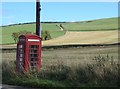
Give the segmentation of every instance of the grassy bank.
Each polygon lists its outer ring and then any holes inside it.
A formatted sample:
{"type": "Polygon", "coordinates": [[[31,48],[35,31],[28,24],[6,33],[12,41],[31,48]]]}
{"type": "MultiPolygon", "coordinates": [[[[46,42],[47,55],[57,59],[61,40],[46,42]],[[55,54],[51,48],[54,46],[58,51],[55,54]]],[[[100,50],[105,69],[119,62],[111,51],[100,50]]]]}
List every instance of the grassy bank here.
{"type": "Polygon", "coordinates": [[[119,66],[118,62],[114,60],[113,56],[106,55],[106,56],[97,55],[94,57],[91,58],[93,59],[88,59],[92,61],[83,65],[79,64],[72,66],[65,65],[64,62],[60,61],[59,61],[55,64],[49,64],[41,68],[41,69],[38,73],[32,74],[21,75],[17,75],[15,71],[15,65],[13,61],[3,61],[3,70],[2,75],[3,73],[3,77],[2,79],[3,83],[8,84],[25,86],[30,87],[38,87],[36,88],[43,87],[64,87],[62,88],[67,87],[118,87],[118,79],[120,79],[118,72],[119,66]]]}
{"type": "Polygon", "coordinates": [[[118,86],[119,81],[119,67],[120,67],[118,63],[118,47],[117,45],[115,46],[105,46],[91,47],[87,47],[67,48],[54,49],[53,48],[49,49],[42,49],[42,67],[39,72],[35,75],[34,74],[30,74],[22,76],[18,76],[15,71],[15,65],[14,61],[16,60],[16,52],[14,51],[8,51],[6,50],[2,52],[2,56],[3,64],[2,69],[3,67],[3,74],[2,79],[3,77],[3,83],[8,84],[25,86],[30,87],[40,87],[40,86],[49,88],[47,87],[61,87],[66,89],[66,87],[70,87],[73,89],[73,87],[79,87],[81,88],[82,87],[86,89],[90,87],[113,87],[111,88],[118,86]]]}

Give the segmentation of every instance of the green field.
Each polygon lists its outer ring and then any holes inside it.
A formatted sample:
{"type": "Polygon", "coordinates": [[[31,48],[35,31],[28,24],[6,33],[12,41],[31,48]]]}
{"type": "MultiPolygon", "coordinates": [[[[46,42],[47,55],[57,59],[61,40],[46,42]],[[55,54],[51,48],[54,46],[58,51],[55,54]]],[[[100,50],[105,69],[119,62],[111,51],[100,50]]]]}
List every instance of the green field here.
{"type": "MultiPolygon", "coordinates": [[[[118,30],[118,18],[106,18],[108,19],[104,19],[94,20],[88,21],[74,22],[58,23],[41,23],[41,28],[42,30],[46,30],[49,31],[52,37],[53,38],[54,38],[64,35],[64,32],[60,30],[60,28],[55,25],[60,25],[61,23],[64,28],[64,30],[71,31],[105,31],[114,30],[118,30]]],[[[35,23],[31,23],[27,24],[21,24],[17,25],[5,26],[2,27],[2,44],[10,44],[12,43],[13,45],[14,41],[11,35],[12,35],[13,32],[17,32],[26,30],[27,31],[32,31],[30,32],[35,33],[35,25],[36,27],[35,23]]]]}
{"type": "Polygon", "coordinates": [[[75,31],[101,31],[104,30],[102,31],[109,30],[117,30],[118,28],[118,24],[117,20],[118,22],[117,18],[107,18],[109,19],[105,19],[93,20],[89,21],[77,22],[66,24],[62,25],[68,30],[75,31]]]}

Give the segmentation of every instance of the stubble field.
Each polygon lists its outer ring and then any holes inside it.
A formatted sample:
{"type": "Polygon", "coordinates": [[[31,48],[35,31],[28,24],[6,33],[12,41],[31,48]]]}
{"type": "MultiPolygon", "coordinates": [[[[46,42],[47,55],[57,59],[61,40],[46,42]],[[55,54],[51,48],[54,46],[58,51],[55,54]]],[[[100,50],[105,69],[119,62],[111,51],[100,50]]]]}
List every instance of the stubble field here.
{"type": "MultiPolygon", "coordinates": [[[[51,49],[53,48],[49,49],[43,49],[42,52],[42,66],[44,66],[50,64],[54,64],[54,62],[60,62],[58,61],[62,62],[61,61],[69,65],[79,63],[85,62],[89,63],[93,57],[100,55],[103,56],[110,55],[108,56],[113,56],[116,61],[118,61],[118,47],[117,45],[115,46],[106,46],[90,47],[86,47],[70,48],[65,48],[51,49]]],[[[2,59],[3,61],[8,60],[15,61],[16,59],[16,51],[6,51],[4,52],[3,50],[2,55],[2,59]]]]}

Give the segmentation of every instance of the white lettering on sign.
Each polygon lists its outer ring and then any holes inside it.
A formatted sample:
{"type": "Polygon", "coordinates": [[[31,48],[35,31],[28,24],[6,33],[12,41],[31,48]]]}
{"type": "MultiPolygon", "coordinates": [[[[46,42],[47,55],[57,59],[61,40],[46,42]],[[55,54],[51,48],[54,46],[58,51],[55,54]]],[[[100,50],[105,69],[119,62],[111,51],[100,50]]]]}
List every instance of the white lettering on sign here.
{"type": "Polygon", "coordinates": [[[41,40],[35,39],[28,39],[28,41],[40,42],[39,41],[41,40]]]}

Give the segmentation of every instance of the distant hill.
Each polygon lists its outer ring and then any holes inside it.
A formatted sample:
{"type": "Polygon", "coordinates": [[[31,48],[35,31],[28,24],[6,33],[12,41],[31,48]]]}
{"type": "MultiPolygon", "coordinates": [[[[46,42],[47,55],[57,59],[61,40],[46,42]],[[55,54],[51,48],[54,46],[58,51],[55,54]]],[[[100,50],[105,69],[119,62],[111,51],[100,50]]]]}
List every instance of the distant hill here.
{"type": "MultiPolygon", "coordinates": [[[[65,31],[78,31],[76,32],[83,31],[103,31],[118,30],[118,18],[116,17],[113,18],[109,18],[94,20],[87,21],[73,22],[42,22],[41,25],[41,30],[48,30],[50,33],[52,37],[52,38],[56,38],[60,36],[64,35],[64,31],[61,31],[61,29],[59,27],[61,24],[62,26],[63,27],[65,31]]],[[[30,22],[32,23],[23,23],[22,25],[22,23],[14,25],[4,26],[2,28],[2,44],[7,44],[14,43],[14,41],[12,37],[11,36],[13,32],[17,32],[25,30],[28,31],[32,31],[30,32],[35,33],[35,29],[36,27],[35,22],[30,22]]]]}

